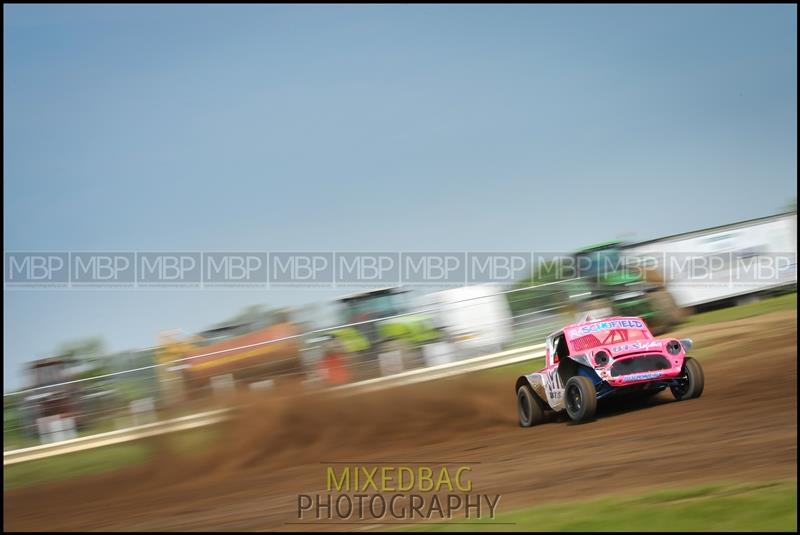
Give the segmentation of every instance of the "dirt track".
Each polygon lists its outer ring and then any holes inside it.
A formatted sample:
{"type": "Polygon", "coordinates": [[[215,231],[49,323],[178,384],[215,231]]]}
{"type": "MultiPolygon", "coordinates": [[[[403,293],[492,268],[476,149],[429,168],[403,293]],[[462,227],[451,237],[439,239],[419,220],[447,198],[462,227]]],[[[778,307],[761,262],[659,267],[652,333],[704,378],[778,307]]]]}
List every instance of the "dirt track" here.
{"type": "Polygon", "coordinates": [[[250,410],[249,418],[228,424],[225,444],[206,454],[189,459],[160,458],[149,466],[85,479],[8,492],[4,497],[5,530],[242,530],[291,529],[285,522],[295,520],[297,494],[323,492],[325,461],[365,463],[457,462],[472,463],[474,491],[502,495],[499,512],[552,500],[579,499],[608,493],[623,494],[651,488],[676,487],[705,482],[796,479],[797,411],[796,312],[792,311],[677,332],[694,338],[696,347],[712,348],[721,354],[704,363],[707,384],[702,398],[678,404],[667,392],[632,408],[604,407],[595,422],[578,426],[557,420],[529,430],[516,426],[513,386],[508,380],[464,377],[349,398],[305,398],[301,404],[283,399],[259,400],[250,410]]]}

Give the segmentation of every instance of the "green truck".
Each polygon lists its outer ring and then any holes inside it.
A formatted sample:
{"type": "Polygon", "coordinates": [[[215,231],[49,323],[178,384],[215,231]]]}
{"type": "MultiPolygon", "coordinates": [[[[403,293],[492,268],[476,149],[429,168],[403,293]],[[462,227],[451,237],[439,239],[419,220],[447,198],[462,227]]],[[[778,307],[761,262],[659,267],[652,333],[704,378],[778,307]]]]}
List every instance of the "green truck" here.
{"type": "Polygon", "coordinates": [[[414,368],[423,364],[421,346],[438,340],[440,336],[431,316],[421,313],[410,313],[404,298],[405,291],[397,287],[389,287],[350,295],[337,299],[336,323],[342,326],[326,331],[318,340],[316,336],[313,342],[322,342],[321,356],[337,354],[347,359],[346,367],[354,380],[375,377],[385,372],[380,359],[381,354],[393,352],[399,356],[397,370],[414,368]]]}
{"type": "Polygon", "coordinates": [[[615,315],[643,317],[654,333],[663,333],[681,320],[681,311],[666,288],[663,279],[655,269],[625,262],[623,242],[614,241],[594,245],[577,251],[574,255],[578,278],[586,284],[585,298],[588,302],[603,303],[615,315]]]}
{"type": "Polygon", "coordinates": [[[646,320],[652,331],[661,334],[679,322],[683,313],[666,289],[663,279],[655,269],[625,263],[625,243],[614,241],[594,245],[580,250],[567,257],[557,258],[541,266],[534,276],[519,283],[520,288],[532,288],[509,294],[509,303],[515,315],[537,310],[559,309],[577,317],[585,314],[638,316],[646,320]]]}

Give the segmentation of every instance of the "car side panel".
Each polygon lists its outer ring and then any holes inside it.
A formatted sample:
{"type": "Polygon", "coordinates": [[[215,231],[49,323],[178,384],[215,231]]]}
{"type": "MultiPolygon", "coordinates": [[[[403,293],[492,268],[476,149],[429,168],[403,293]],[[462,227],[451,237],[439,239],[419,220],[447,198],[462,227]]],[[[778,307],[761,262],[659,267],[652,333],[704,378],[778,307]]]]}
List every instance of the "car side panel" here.
{"type": "Polygon", "coordinates": [[[532,389],[552,410],[559,411],[564,409],[563,394],[564,388],[558,373],[558,366],[552,366],[539,372],[528,374],[526,377],[532,389]]]}

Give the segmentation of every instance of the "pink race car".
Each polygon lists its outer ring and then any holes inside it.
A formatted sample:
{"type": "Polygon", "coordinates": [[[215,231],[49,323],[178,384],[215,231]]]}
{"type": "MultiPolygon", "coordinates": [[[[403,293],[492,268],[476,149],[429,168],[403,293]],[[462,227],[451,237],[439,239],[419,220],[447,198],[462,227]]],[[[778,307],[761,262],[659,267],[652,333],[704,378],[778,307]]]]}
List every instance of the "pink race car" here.
{"type": "Polygon", "coordinates": [[[613,317],[600,320],[572,324],[546,337],[546,366],[538,372],[518,377],[516,388],[520,426],[529,427],[543,421],[545,410],[565,411],[573,421],[580,422],[591,419],[595,412],[598,400],[614,395],[634,394],[639,396],[657,393],[669,387],[676,400],[684,400],[700,397],[704,386],[703,370],[698,362],[685,354],[693,346],[690,339],[654,339],[643,319],[635,317],[613,317]]]}

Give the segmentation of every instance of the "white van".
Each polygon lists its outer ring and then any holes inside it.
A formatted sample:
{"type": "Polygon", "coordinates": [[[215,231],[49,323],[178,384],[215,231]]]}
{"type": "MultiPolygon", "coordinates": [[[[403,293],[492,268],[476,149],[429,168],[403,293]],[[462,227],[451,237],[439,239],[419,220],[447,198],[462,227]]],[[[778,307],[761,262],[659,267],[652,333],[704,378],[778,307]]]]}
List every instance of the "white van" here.
{"type": "Polygon", "coordinates": [[[423,295],[417,297],[414,304],[419,308],[424,309],[442,333],[443,339],[451,345],[455,358],[461,359],[499,351],[512,339],[512,315],[505,295],[499,293],[498,288],[490,285],[474,285],[445,290],[423,295]]]}

